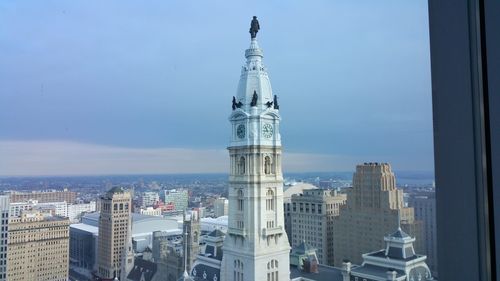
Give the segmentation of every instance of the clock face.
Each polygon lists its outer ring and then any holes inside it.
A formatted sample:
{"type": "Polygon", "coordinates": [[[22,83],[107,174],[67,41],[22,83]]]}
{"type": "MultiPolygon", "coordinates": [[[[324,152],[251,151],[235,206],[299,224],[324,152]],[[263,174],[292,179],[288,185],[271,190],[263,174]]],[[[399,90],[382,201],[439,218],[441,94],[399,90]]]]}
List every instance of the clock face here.
{"type": "Polygon", "coordinates": [[[238,138],[243,139],[245,136],[246,131],[245,126],[246,125],[240,124],[237,127],[237,134],[238,138]]]}
{"type": "Polygon", "coordinates": [[[263,125],[262,129],[262,133],[265,138],[271,138],[273,135],[273,125],[267,123],[263,125]]]}

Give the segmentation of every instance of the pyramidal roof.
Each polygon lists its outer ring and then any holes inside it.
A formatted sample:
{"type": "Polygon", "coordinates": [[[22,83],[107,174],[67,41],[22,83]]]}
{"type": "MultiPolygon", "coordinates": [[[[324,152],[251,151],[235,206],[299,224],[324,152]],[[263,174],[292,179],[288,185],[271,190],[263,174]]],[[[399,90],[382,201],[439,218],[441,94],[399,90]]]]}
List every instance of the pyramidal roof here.
{"type": "Polygon", "coordinates": [[[389,236],[389,237],[396,238],[412,238],[400,228],[398,228],[398,230],[390,235],[389,236]]]}
{"type": "Polygon", "coordinates": [[[255,107],[260,112],[269,108],[268,103],[272,103],[274,100],[273,92],[266,68],[263,63],[263,51],[260,47],[256,38],[252,38],[249,47],[245,52],[246,63],[242,68],[236,95],[236,102],[242,102],[242,109],[247,112],[251,112],[250,109],[255,107]],[[252,100],[254,100],[256,96],[256,104],[252,106],[252,100]]]}

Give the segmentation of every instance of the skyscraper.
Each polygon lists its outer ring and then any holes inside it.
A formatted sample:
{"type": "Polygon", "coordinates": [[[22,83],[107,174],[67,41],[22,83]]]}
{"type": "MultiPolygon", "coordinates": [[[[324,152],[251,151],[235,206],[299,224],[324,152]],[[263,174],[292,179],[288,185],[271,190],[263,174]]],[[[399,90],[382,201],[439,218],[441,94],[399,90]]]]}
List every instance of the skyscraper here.
{"type": "Polygon", "coordinates": [[[0,281],[5,281],[7,277],[7,255],[8,231],[9,209],[9,195],[0,195],[0,211],[1,215],[0,228],[0,268],[0,281]]]}
{"type": "Polygon", "coordinates": [[[227,235],[224,241],[224,252],[221,275],[223,280],[290,280],[289,253],[290,248],[284,226],[283,199],[283,179],[281,165],[280,115],[277,96],[273,93],[267,71],[262,61],[263,53],[255,39],[260,26],[255,16],[250,27],[251,38],[250,47],[245,51],[246,63],[242,68],[236,95],[232,103],[232,112],[229,118],[232,127],[230,144],[228,148],[230,157],[229,196],[229,225],[227,235]]]}
{"type": "Polygon", "coordinates": [[[113,187],[105,195],[100,198],[101,210],[99,218],[99,236],[98,241],[97,270],[96,275],[102,280],[113,280],[114,277],[121,278],[122,274],[121,270],[125,267],[126,257],[131,250],[130,242],[131,236],[131,194],[122,187],[113,187]]]}
{"type": "Polygon", "coordinates": [[[426,238],[424,242],[425,252],[427,256],[427,262],[434,276],[437,276],[438,268],[437,254],[436,211],[436,203],[435,196],[432,192],[428,194],[414,194],[408,199],[408,203],[409,207],[413,207],[415,211],[415,218],[423,222],[425,237],[426,238]]]}
{"type": "Polygon", "coordinates": [[[7,279],[13,281],[46,281],[50,280],[59,281],[63,281],[68,280],[69,260],[69,219],[57,216],[45,215],[38,211],[29,211],[27,210],[22,212],[19,217],[11,217],[9,224],[7,264],[7,279]]]}
{"type": "Polygon", "coordinates": [[[188,205],[188,199],[189,195],[187,189],[173,189],[171,190],[165,190],[163,194],[164,203],[167,204],[172,203],[174,206],[174,210],[179,211],[183,211],[187,209],[188,205]]]}
{"type": "Polygon", "coordinates": [[[219,197],[221,198],[217,198],[214,203],[214,213],[215,217],[217,217],[224,216],[228,214],[228,204],[229,204],[227,199],[223,197],[219,197]]]}
{"type": "Polygon", "coordinates": [[[418,245],[421,245],[422,238],[422,223],[415,220],[413,208],[404,208],[403,191],[396,188],[395,177],[388,163],[366,163],[357,166],[353,178],[353,187],[348,191],[347,204],[340,209],[340,215],[334,220],[334,266],[341,266],[343,260],[347,259],[356,264],[362,263],[362,254],[384,247],[384,243],[380,238],[388,235],[392,230],[397,229],[400,219],[402,228],[416,239],[417,252],[422,252],[418,245]]]}
{"type": "Polygon", "coordinates": [[[338,193],[334,190],[324,189],[312,189],[310,190],[304,190],[302,194],[292,195],[291,204],[291,219],[292,247],[296,247],[305,242],[316,249],[316,253],[320,264],[333,265],[334,261],[333,244],[333,238],[334,218],[338,216],[340,207],[346,203],[346,195],[338,193]]]}

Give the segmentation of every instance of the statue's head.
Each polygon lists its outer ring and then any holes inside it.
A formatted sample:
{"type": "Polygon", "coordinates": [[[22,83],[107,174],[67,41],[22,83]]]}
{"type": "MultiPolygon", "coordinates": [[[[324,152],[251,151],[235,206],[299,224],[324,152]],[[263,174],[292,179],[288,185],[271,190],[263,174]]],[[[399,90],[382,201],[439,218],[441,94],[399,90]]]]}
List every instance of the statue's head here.
{"type": "Polygon", "coordinates": [[[255,16],[253,16],[253,19],[257,19],[257,17],[255,16]]]}

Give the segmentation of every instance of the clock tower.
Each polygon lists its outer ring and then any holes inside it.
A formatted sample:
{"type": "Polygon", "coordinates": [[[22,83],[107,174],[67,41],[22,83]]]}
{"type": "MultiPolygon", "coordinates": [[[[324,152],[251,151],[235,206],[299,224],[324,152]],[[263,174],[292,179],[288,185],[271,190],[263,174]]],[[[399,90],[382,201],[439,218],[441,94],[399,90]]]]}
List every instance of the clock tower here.
{"type": "Polygon", "coordinates": [[[281,166],[282,156],[280,133],[280,116],[277,96],[273,94],[267,70],[262,61],[263,55],[256,38],[257,33],[260,28],[258,20],[254,16],[250,30],[251,38],[250,47],[245,51],[246,63],[242,68],[236,95],[233,97],[231,114],[229,118],[232,127],[229,147],[230,161],[229,192],[229,225],[223,248],[224,252],[221,275],[223,281],[249,281],[258,280],[279,281],[290,280],[289,245],[284,226],[283,197],[283,178],[281,166]]]}

